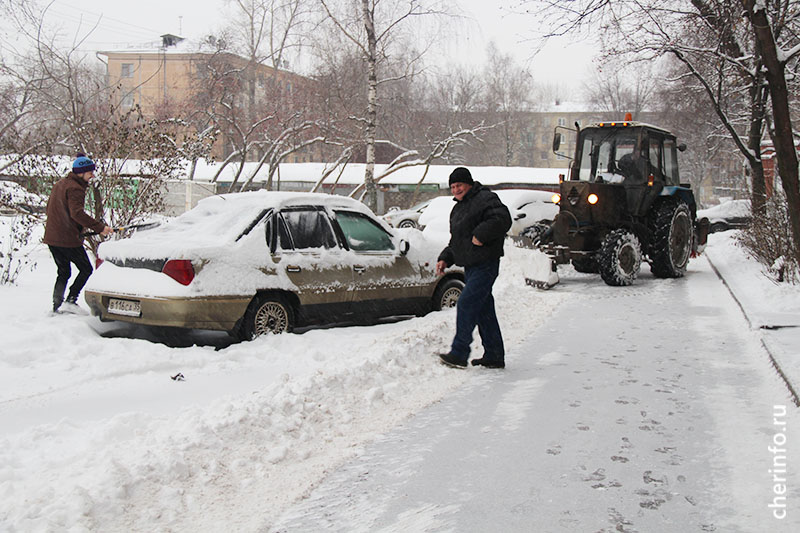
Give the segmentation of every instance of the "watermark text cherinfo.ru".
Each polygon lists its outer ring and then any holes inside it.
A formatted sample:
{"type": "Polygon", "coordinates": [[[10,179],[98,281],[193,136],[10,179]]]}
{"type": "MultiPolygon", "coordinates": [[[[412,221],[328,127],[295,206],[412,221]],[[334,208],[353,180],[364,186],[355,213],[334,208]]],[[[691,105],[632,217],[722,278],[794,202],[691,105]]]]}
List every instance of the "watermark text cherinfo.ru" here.
{"type": "Polygon", "coordinates": [[[787,515],[787,447],[786,424],[787,409],[785,405],[774,405],[773,410],[773,420],[774,432],[771,443],[767,449],[772,455],[772,467],[768,471],[771,477],[773,497],[771,503],[767,505],[772,511],[773,517],[780,520],[785,519],[787,515]]]}

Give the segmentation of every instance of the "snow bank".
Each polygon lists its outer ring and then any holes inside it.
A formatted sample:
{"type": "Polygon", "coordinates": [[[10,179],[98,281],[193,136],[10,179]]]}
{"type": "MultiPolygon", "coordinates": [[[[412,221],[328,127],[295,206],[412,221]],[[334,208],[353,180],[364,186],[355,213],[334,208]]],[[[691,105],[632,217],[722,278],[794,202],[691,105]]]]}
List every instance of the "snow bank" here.
{"type": "MultiPolygon", "coordinates": [[[[425,406],[446,395],[482,370],[455,371],[440,365],[435,353],[447,350],[454,330],[455,311],[450,310],[404,321],[371,326],[311,330],[303,334],[265,337],[216,351],[210,345],[175,348],[137,338],[114,338],[97,334],[139,336],[140,330],[117,324],[101,324],[94,317],[47,316],[55,270],[45,246],[34,249],[40,267],[22,278],[19,287],[0,287],[3,351],[0,355],[0,523],[10,531],[55,531],[254,530],[267,527],[282,510],[363,445],[425,406]],[[186,380],[169,379],[181,373],[186,380]]],[[[506,342],[509,368],[513,369],[518,344],[534,329],[541,325],[568,294],[539,292],[524,285],[523,269],[532,252],[508,246],[494,294],[506,342]]],[[[419,231],[403,232],[413,245],[419,231]]],[[[483,352],[475,341],[476,356],[483,352]]]]}

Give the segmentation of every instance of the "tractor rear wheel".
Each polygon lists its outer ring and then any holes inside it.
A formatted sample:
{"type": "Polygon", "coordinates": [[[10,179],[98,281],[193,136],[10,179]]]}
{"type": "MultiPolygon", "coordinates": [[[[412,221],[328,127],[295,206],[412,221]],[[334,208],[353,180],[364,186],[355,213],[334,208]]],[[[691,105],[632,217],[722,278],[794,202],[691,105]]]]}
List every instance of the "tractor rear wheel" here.
{"type": "Polygon", "coordinates": [[[683,201],[665,201],[655,207],[651,220],[652,228],[652,238],[650,254],[650,267],[654,276],[661,278],[675,278],[682,277],[686,271],[691,252],[693,235],[693,224],[689,208],[683,201]]]}

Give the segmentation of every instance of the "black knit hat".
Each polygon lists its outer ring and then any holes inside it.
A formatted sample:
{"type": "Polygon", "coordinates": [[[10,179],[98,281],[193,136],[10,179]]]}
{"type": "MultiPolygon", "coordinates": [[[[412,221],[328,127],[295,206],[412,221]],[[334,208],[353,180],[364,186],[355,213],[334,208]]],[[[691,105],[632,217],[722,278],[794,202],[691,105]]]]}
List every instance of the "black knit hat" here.
{"type": "Polygon", "coordinates": [[[452,172],[449,177],[449,185],[459,182],[460,183],[464,183],[472,186],[474,182],[470,172],[467,168],[463,167],[456,167],[452,172]]]}

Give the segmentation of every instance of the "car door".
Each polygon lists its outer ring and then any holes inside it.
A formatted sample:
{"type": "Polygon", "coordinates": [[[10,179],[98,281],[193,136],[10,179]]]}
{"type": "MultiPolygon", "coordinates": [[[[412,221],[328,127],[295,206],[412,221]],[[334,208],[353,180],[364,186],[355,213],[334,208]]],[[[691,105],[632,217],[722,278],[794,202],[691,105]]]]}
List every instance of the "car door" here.
{"type": "Polygon", "coordinates": [[[351,254],[344,249],[335,234],[327,212],[321,206],[299,206],[282,209],[275,218],[277,242],[275,257],[278,270],[284,273],[293,286],[293,292],[297,295],[301,305],[301,314],[308,320],[319,318],[332,322],[350,312],[353,290],[353,268],[351,254]]]}
{"type": "Polygon", "coordinates": [[[341,210],[336,210],[335,218],[344,238],[346,245],[354,255],[354,288],[353,303],[355,312],[378,316],[396,313],[410,313],[423,297],[423,278],[405,255],[396,247],[394,238],[378,223],[364,213],[341,210]]]}

